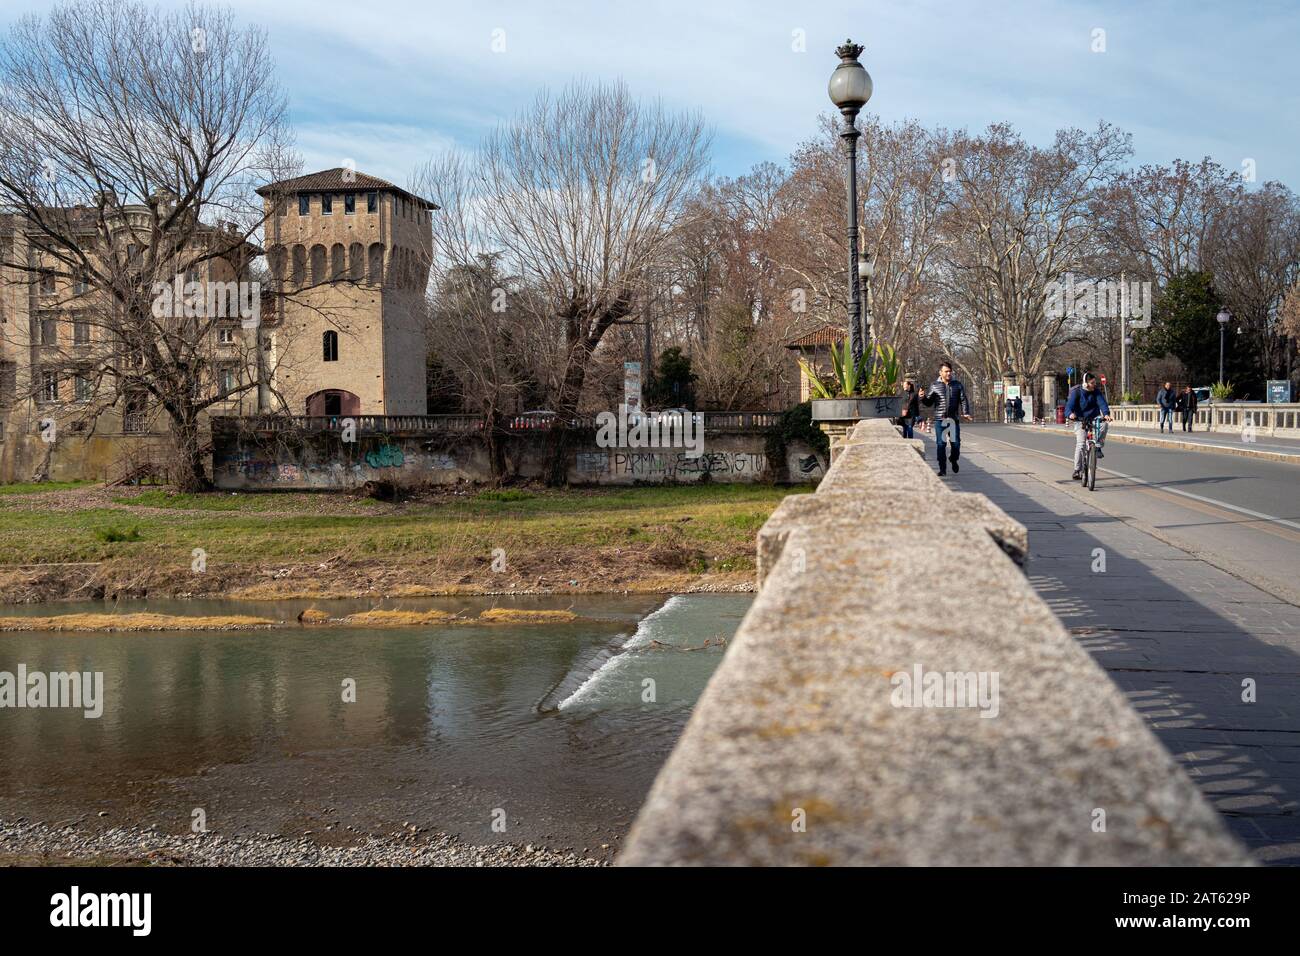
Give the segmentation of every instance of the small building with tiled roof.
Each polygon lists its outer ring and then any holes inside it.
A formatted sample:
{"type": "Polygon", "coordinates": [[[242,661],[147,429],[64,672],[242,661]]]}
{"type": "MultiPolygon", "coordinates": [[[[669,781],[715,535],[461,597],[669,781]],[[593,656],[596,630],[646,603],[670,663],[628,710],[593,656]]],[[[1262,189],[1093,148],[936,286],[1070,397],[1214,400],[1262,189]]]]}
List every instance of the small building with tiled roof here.
{"type": "Polygon", "coordinates": [[[842,343],[847,336],[847,331],[837,325],[825,324],[788,342],[785,347],[793,353],[792,360],[795,364],[799,387],[799,402],[810,400],[811,390],[808,378],[803,366],[798,360],[802,359],[820,374],[829,373],[832,368],[830,353],[831,347],[842,343]]]}

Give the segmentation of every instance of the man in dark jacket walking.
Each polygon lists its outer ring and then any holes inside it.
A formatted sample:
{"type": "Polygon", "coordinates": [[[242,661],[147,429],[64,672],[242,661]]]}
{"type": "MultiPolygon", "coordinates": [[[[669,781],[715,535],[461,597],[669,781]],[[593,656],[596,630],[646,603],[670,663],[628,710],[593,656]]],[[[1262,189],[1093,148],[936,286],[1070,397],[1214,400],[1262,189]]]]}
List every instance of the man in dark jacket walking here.
{"type": "Polygon", "coordinates": [[[1182,395],[1178,397],[1177,406],[1181,414],[1182,429],[1186,432],[1192,432],[1198,405],[1198,401],[1195,391],[1188,385],[1182,395]]]}
{"type": "Polygon", "coordinates": [[[946,462],[951,461],[954,473],[959,472],[960,432],[958,417],[971,421],[970,407],[967,395],[961,382],[953,378],[951,364],[945,362],[940,365],[939,376],[930,386],[926,395],[921,399],[921,403],[929,407],[937,406],[934,415],[934,427],[938,461],[938,472],[940,476],[946,475],[946,462]],[[945,437],[951,427],[951,450],[945,455],[945,437]]]}
{"type": "Polygon", "coordinates": [[[1178,396],[1171,383],[1166,381],[1158,392],[1156,398],[1159,409],[1158,417],[1161,434],[1167,422],[1172,433],[1173,428],[1173,416],[1175,408],[1178,403],[1178,396]]]}

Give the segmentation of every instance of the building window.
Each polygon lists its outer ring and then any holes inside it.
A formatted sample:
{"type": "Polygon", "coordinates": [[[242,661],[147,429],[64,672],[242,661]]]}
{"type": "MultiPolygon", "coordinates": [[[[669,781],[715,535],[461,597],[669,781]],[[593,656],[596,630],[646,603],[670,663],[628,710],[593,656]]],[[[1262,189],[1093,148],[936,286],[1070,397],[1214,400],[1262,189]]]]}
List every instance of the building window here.
{"type": "Polygon", "coordinates": [[[43,295],[50,295],[55,293],[56,289],[56,276],[52,273],[44,272],[40,274],[39,285],[39,292],[43,295]]]}
{"type": "Polygon", "coordinates": [[[44,372],[41,376],[41,385],[39,397],[39,401],[48,403],[57,402],[59,397],[58,378],[57,374],[52,372],[44,372]]]}
{"type": "Polygon", "coordinates": [[[220,369],[220,384],[222,395],[228,395],[236,390],[238,383],[238,378],[235,366],[225,366],[220,369]]]}
{"type": "Polygon", "coordinates": [[[310,211],[310,198],[309,194],[299,194],[298,199],[298,214],[301,216],[309,215],[310,211]]]}
{"type": "Polygon", "coordinates": [[[57,345],[57,316],[48,312],[42,312],[33,317],[32,326],[32,337],[34,344],[42,346],[52,346],[57,345]]]}
{"type": "Polygon", "coordinates": [[[190,283],[199,283],[201,280],[201,267],[195,266],[187,270],[186,281],[190,283]]]}
{"type": "Polygon", "coordinates": [[[235,329],[223,327],[218,330],[218,342],[222,345],[231,345],[235,344],[235,329]]]}
{"type": "Polygon", "coordinates": [[[92,385],[90,377],[83,373],[78,373],[75,377],[75,397],[77,402],[89,402],[92,397],[92,385]]]}
{"type": "Polygon", "coordinates": [[[352,215],[355,213],[356,203],[356,196],[352,193],[348,193],[344,195],[344,211],[346,215],[352,215]]]}
{"type": "Polygon", "coordinates": [[[74,345],[86,345],[90,344],[91,338],[91,329],[89,320],[83,317],[74,317],[73,326],[74,338],[73,336],[74,345]]]}
{"type": "Polygon", "coordinates": [[[74,295],[84,295],[88,290],[89,285],[88,278],[83,274],[78,274],[74,280],[74,295]]]}
{"type": "Polygon", "coordinates": [[[371,191],[366,194],[367,213],[376,213],[378,210],[378,195],[376,191],[371,191]]]}
{"type": "Polygon", "coordinates": [[[333,196],[332,194],[321,194],[321,207],[322,215],[332,215],[333,196]]]}
{"type": "Polygon", "coordinates": [[[338,336],[336,331],[332,330],[327,330],[323,336],[323,360],[326,362],[338,361],[338,336]]]}

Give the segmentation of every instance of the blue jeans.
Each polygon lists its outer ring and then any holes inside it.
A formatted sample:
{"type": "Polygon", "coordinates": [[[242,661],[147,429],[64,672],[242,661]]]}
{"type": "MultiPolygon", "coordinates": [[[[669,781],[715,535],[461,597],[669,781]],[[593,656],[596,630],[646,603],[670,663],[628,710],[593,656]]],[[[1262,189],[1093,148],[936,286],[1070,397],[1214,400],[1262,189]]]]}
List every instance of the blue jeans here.
{"type": "Polygon", "coordinates": [[[914,438],[914,420],[907,417],[899,418],[902,429],[902,436],[906,439],[910,439],[914,438]]]}
{"type": "MultiPolygon", "coordinates": [[[[945,434],[947,427],[947,420],[936,418],[934,422],[935,437],[937,448],[937,458],[940,472],[946,472],[945,445],[945,434]]],[[[955,417],[952,421],[953,434],[950,455],[952,461],[957,461],[959,457],[960,445],[960,423],[955,417]]]]}
{"type": "Polygon", "coordinates": [[[1167,422],[1172,432],[1173,424],[1173,408],[1160,408],[1158,423],[1161,431],[1163,431],[1164,426],[1167,422]]]}

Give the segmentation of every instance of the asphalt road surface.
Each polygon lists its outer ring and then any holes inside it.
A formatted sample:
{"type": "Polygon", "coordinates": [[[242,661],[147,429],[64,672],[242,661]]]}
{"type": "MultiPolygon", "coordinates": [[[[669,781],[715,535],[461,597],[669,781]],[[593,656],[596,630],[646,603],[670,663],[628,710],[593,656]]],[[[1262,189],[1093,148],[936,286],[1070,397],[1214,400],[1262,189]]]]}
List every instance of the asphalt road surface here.
{"type": "MultiPolygon", "coordinates": [[[[1013,426],[965,424],[960,472],[944,479],[953,490],[983,493],[1029,529],[1028,578],[1040,595],[1115,682],[1223,818],[1262,863],[1300,865],[1300,526],[1300,466],[1206,451],[1177,450],[1118,443],[1109,444],[1094,492],[1071,480],[1073,436],[1013,426]]],[[[935,459],[932,438],[926,452],[935,459]]]]}
{"type": "MultiPolygon", "coordinates": [[[[1168,449],[1116,442],[1106,445],[1091,503],[1101,510],[1130,518],[1158,536],[1300,606],[1300,466],[1215,452],[1168,449]]],[[[982,448],[1020,449],[1019,461],[1049,480],[1069,480],[1074,443],[1072,434],[992,424],[965,424],[962,436],[982,448]]]]}

